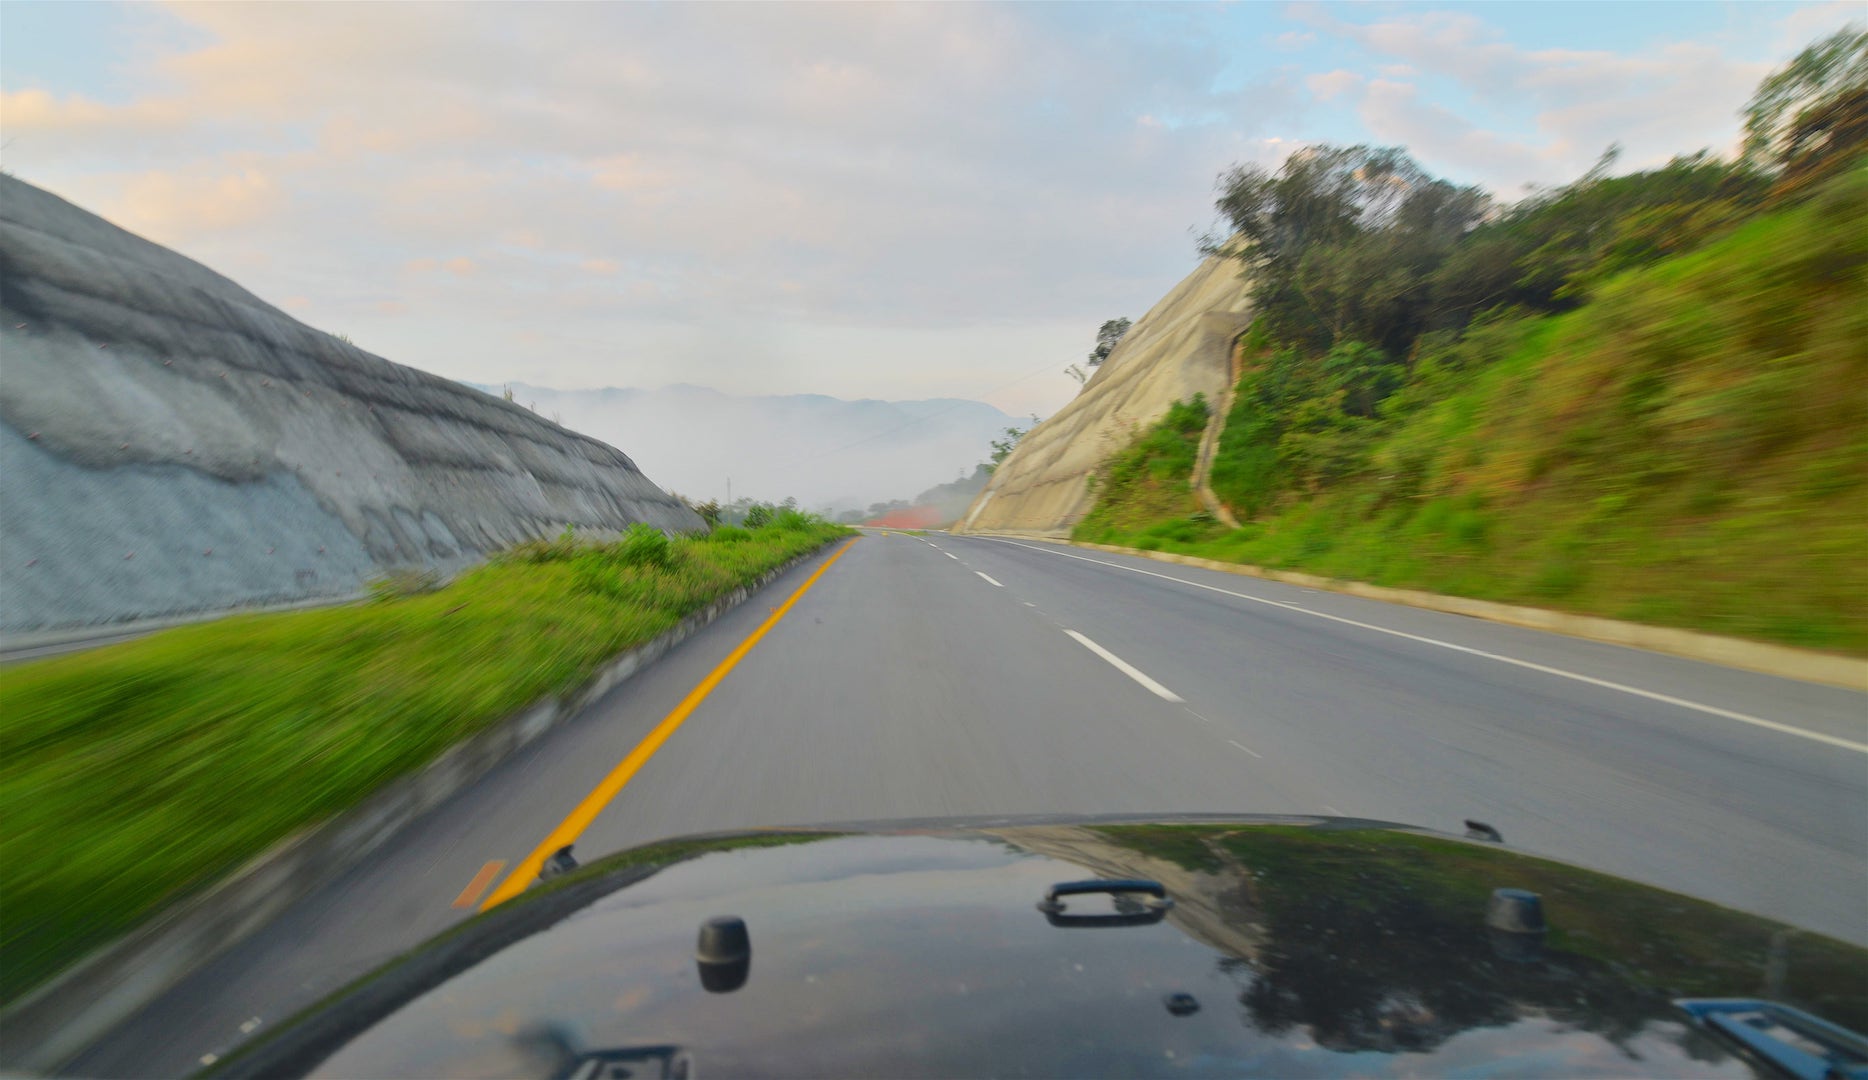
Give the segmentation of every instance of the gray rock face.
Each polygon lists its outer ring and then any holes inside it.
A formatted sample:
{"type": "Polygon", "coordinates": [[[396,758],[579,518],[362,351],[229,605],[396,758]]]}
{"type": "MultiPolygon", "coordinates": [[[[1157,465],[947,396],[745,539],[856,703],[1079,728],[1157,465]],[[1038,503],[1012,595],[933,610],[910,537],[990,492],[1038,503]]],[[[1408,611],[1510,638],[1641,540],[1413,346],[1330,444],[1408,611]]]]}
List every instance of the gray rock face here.
{"type": "Polygon", "coordinates": [[[699,529],[700,518],[649,481],[622,452],[471,388],[381,359],[296,321],[218,274],[16,179],[0,175],[0,632],[10,634],[356,593],[371,576],[404,567],[458,568],[499,547],[576,527],[601,534],[642,521],[667,530],[699,529]]]}

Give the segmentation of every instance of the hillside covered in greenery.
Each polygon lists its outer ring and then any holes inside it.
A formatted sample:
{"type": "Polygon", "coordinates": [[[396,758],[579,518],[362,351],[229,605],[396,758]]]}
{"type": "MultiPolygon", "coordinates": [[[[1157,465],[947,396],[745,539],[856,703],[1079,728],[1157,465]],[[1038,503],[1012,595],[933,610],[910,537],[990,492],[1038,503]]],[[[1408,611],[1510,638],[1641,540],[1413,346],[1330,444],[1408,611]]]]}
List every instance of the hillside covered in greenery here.
{"type": "Polygon", "coordinates": [[[1218,206],[1232,234],[1212,247],[1240,259],[1255,296],[1257,319],[1241,344],[1241,372],[1210,474],[1210,488],[1245,526],[1231,531],[1204,514],[1190,486],[1196,448],[1210,418],[1204,402],[1183,404],[1109,461],[1095,479],[1099,503],[1076,529],[1077,539],[1180,551],[1392,585],[1554,607],[1823,648],[1868,653],[1868,67],[1868,35],[1848,30],[1809,50],[1763,84],[1749,111],[1750,153],[1733,163],[1702,153],[1653,170],[1609,176],[1612,155],[1575,183],[1502,208],[1482,192],[1430,177],[1398,149],[1316,147],[1292,156],[1278,172],[1243,166],[1224,177],[1218,206]]]}

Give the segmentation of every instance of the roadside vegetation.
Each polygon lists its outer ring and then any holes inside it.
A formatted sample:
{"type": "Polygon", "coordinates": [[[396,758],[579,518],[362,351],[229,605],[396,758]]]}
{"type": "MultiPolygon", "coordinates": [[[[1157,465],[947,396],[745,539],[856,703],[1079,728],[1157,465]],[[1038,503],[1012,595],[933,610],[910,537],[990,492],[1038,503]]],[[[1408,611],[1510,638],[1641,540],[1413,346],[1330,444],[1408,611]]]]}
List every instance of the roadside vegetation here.
{"type": "Polygon", "coordinates": [[[705,537],[672,537],[639,525],[611,543],[590,543],[571,534],[518,547],[442,586],[418,576],[380,583],[372,600],[339,608],[226,618],[66,657],[0,669],[0,858],[7,865],[4,920],[0,920],[0,1001],[14,998],[164,906],[214,882],[283,839],[357,804],[387,782],[418,769],[456,743],[545,695],[571,692],[619,652],[650,640],[715,599],[850,531],[792,510],[768,508],[760,528],[719,527],[705,537]]]}
{"type": "Polygon", "coordinates": [[[1752,156],[1731,163],[1703,154],[1624,176],[1607,176],[1610,159],[1574,184],[1501,208],[1481,192],[1429,177],[1397,149],[1317,147],[1293,156],[1277,174],[1246,166],[1226,176],[1219,205],[1233,234],[1213,247],[1242,259],[1253,283],[1258,318],[1241,343],[1243,368],[1210,475],[1211,489],[1245,525],[1230,531],[1202,515],[1188,485],[1200,432],[1174,413],[1139,436],[1095,478],[1099,499],[1076,538],[1148,548],[1857,653],[1868,649],[1868,253],[1868,38],[1852,30],[1814,47],[1763,85],[1752,109],[1752,156]]]}
{"type": "Polygon", "coordinates": [[[1205,535],[1207,520],[1200,515],[1200,503],[1190,483],[1202,434],[1208,423],[1209,410],[1202,394],[1189,401],[1173,404],[1162,418],[1108,460],[1090,481],[1098,496],[1095,507],[1075,529],[1075,538],[1092,542],[1124,543],[1150,551],[1159,547],[1163,535],[1190,542],[1205,535]]]}

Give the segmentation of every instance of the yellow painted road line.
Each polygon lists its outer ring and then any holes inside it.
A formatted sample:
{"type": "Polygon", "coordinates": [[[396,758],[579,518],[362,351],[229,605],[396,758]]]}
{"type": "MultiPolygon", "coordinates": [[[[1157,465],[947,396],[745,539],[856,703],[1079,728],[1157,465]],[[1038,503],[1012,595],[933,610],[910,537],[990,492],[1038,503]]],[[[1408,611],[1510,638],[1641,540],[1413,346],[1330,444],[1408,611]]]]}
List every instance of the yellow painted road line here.
{"type": "Polygon", "coordinates": [[[451,905],[452,908],[461,909],[475,906],[480,898],[491,885],[505,865],[504,860],[493,860],[484,864],[451,905]]]}
{"type": "Polygon", "coordinates": [[[487,910],[522,893],[536,878],[545,860],[556,851],[574,842],[578,837],[711,692],[856,540],[851,538],[817,569],[805,582],[706,677],[619,763],[485,901],[480,910],[487,910]]]}

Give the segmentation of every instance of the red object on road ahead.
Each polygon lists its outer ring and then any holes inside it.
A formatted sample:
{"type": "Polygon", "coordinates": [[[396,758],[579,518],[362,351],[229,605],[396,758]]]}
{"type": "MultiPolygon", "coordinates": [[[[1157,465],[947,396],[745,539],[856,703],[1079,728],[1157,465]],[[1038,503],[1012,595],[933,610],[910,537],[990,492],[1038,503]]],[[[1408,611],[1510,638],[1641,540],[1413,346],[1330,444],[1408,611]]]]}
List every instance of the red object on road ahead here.
{"type": "Polygon", "coordinates": [[[920,506],[894,511],[864,523],[869,526],[904,529],[921,529],[934,527],[944,524],[943,516],[939,508],[931,506],[920,506]]]}

